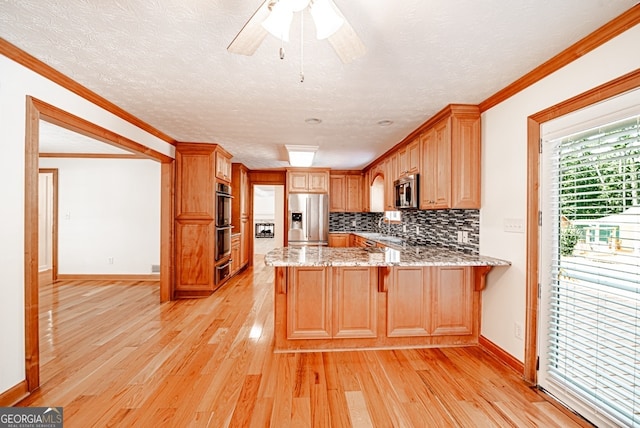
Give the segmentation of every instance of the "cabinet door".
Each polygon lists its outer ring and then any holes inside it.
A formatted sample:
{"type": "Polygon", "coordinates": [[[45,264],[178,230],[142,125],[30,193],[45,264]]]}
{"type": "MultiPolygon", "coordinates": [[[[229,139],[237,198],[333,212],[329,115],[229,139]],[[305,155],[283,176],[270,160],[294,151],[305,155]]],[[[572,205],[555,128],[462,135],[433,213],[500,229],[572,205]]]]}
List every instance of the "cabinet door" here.
{"type": "Polygon", "coordinates": [[[445,119],[435,124],[433,128],[423,134],[422,138],[423,154],[423,163],[421,207],[424,209],[441,209],[450,207],[451,171],[451,159],[450,148],[451,144],[450,135],[450,119],[445,119]]]}
{"type": "Polygon", "coordinates": [[[384,193],[385,209],[387,211],[391,211],[395,210],[395,197],[394,193],[395,191],[394,187],[395,173],[395,156],[389,156],[385,161],[384,165],[385,169],[384,180],[385,189],[384,193]]]}
{"type": "Polygon", "coordinates": [[[214,287],[213,280],[213,238],[213,221],[195,221],[177,221],[176,226],[176,282],[175,286],[177,291],[213,291],[214,287]]]}
{"type": "Polygon", "coordinates": [[[239,235],[232,236],[231,245],[231,273],[232,275],[238,272],[242,268],[241,261],[241,244],[239,235]]]}
{"type": "Polygon", "coordinates": [[[451,208],[480,209],[481,184],[480,180],[481,176],[480,170],[481,166],[480,118],[476,115],[469,117],[452,117],[452,126],[451,163],[454,169],[451,179],[451,208]]]}
{"type": "Polygon", "coordinates": [[[330,178],[329,206],[329,210],[332,212],[344,212],[346,209],[346,180],[344,175],[331,175],[330,178]]]}
{"type": "Polygon", "coordinates": [[[342,268],[333,268],[333,317],[332,321],[334,338],[369,338],[377,336],[377,268],[365,267],[344,267],[342,268]]]}
{"type": "Polygon", "coordinates": [[[348,212],[363,212],[362,191],[362,175],[347,175],[345,179],[346,201],[346,205],[345,210],[348,212]]]}
{"type": "Polygon", "coordinates": [[[304,192],[308,191],[309,185],[309,174],[306,172],[294,172],[290,171],[287,176],[288,184],[288,188],[289,192],[304,192]]]}
{"type": "Polygon", "coordinates": [[[431,268],[433,281],[432,286],[432,335],[469,335],[473,333],[473,287],[471,281],[471,267],[435,267],[431,268]]]}
{"type": "Polygon", "coordinates": [[[250,226],[249,216],[244,216],[241,218],[240,229],[241,234],[240,251],[240,268],[241,268],[249,264],[252,234],[254,232],[250,226]]]}
{"type": "Polygon", "coordinates": [[[309,182],[308,186],[309,186],[308,190],[311,192],[325,193],[329,191],[329,172],[309,172],[309,182]]]}
{"type": "Polygon", "coordinates": [[[289,268],[289,285],[287,295],[287,339],[319,339],[331,337],[331,279],[329,275],[329,269],[325,267],[300,267],[296,268],[289,268]]]}
{"type": "Polygon", "coordinates": [[[399,177],[403,177],[409,173],[408,154],[407,145],[398,150],[397,155],[396,153],[398,171],[397,172],[399,177]]]}
{"type": "Polygon", "coordinates": [[[430,300],[428,271],[421,267],[393,267],[392,272],[392,279],[389,285],[387,296],[387,336],[392,337],[419,336],[427,336],[430,332],[430,300]]]}
{"type": "Polygon", "coordinates": [[[226,156],[222,153],[218,152],[216,155],[216,177],[222,180],[227,181],[231,181],[231,160],[226,156]]]}
{"type": "Polygon", "coordinates": [[[415,174],[420,173],[420,141],[418,137],[408,145],[407,149],[407,153],[408,173],[411,174],[415,174]]]}
{"type": "Polygon", "coordinates": [[[349,247],[349,234],[341,234],[331,233],[328,237],[328,243],[330,247],[349,247]]]}
{"type": "Polygon", "coordinates": [[[192,153],[180,151],[176,151],[176,180],[177,184],[176,189],[176,214],[178,217],[187,216],[195,216],[214,217],[214,189],[212,169],[214,164],[214,152],[206,153],[192,153]]]}

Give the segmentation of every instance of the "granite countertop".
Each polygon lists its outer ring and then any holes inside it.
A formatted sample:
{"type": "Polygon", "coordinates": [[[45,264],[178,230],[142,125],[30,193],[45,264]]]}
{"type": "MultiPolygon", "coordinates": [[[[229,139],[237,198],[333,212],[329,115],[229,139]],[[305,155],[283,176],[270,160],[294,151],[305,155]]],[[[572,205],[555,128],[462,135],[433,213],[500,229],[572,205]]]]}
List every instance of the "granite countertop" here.
{"type": "Polygon", "coordinates": [[[387,247],[383,248],[372,247],[364,248],[343,248],[320,246],[309,246],[305,247],[293,247],[277,248],[267,253],[265,257],[266,266],[287,267],[310,266],[508,266],[512,264],[507,261],[486,256],[466,254],[462,252],[435,247],[422,246],[418,247],[405,247],[401,249],[387,247]]]}

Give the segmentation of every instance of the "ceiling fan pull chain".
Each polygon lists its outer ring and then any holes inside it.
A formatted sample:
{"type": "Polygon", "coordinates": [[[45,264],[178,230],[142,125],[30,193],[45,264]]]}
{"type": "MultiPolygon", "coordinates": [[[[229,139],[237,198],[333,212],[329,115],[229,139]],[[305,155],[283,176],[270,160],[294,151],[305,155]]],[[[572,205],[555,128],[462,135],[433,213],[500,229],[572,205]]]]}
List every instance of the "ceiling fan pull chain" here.
{"type": "Polygon", "coordinates": [[[303,83],[304,81],[304,68],[303,70],[304,62],[304,42],[303,44],[304,38],[304,12],[303,10],[300,14],[301,18],[301,27],[300,48],[300,55],[301,59],[300,68],[300,82],[303,83]]]}

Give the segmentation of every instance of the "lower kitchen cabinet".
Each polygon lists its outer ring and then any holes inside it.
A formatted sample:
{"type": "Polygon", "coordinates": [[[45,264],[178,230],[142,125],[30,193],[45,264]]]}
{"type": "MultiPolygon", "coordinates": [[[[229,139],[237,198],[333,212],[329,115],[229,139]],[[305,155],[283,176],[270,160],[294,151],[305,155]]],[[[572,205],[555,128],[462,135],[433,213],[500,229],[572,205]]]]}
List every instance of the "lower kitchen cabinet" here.
{"type": "Polygon", "coordinates": [[[429,268],[432,272],[431,299],[431,335],[467,335],[473,333],[473,317],[479,314],[474,314],[473,299],[474,291],[471,276],[471,267],[441,267],[437,268],[429,268]]]}
{"type": "Polygon", "coordinates": [[[287,338],[292,339],[310,339],[331,338],[331,278],[328,267],[299,267],[289,269],[287,299],[287,338]]]}
{"type": "Polygon", "coordinates": [[[239,271],[243,266],[241,258],[241,234],[233,234],[231,240],[231,275],[233,275],[239,271]]]}
{"type": "Polygon", "coordinates": [[[350,234],[346,233],[345,234],[339,233],[330,233],[328,237],[328,245],[331,247],[349,247],[350,234]]]}
{"type": "Polygon", "coordinates": [[[275,267],[275,350],[282,351],[357,349],[396,349],[400,347],[420,347],[477,345],[479,336],[481,284],[477,281],[487,272],[487,267],[455,266],[319,266],[275,267]]]}
{"type": "Polygon", "coordinates": [[[389,285],[388,296],[387,335],[393,337],[465,335],[473,334],[473,320],[474,314],[473,295],[474,291],[471,279],[471,267],[393,267],[392,280],[389,285]]]}
{"type": "Polygon", "coordinates": [[[418,336],[424,336],[429,335],[431,330],[430,321],[430,298],[431,284],[428,277],[429,272],[424,267],[397,267],[392,269],[392,280],[389,285],[388,294],[387,335],[391,337],[418,336]]]}
{"type": "Polygon", "coordinates": [[[332,338],[369,338],[377,336],[377,285],[378,279],[377,270],[369,267],[341,267],[332,269],[333,273],[333,282],[332,287],[333,297],[332,338]]]}
{"type": "Polygon", "coordinates": [[[338,267],[334,268],[314,267],[301,267],[289,269],[289,277],[287,303],[287,338],[292,339],[360,338],[377,337],[377,270],[366,267],[338,267]]]}

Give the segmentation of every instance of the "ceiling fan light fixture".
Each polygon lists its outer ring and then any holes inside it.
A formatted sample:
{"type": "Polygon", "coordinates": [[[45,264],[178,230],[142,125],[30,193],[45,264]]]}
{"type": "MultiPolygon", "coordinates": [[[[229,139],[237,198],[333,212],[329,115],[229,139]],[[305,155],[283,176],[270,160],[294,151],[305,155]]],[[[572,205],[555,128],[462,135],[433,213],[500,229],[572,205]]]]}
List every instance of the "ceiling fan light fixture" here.
{"type": "Polygon", "coordinates": [[[309,10],[316,27],[316,35],[318,40],[322,40],[327,38],[334,34],[341,28],[344,23],[344,19],[334,8],[331,1],[327,0],[314,0],[310,2],[309,10]]]}
{"type": "Polygon", "coordinates": [[[284,145],[287,151],[289,156],[289,162],[292,167],[308,167],[312,166],[314,156],[319,147],[317,146],[295,145],[284,145]]]}
{"type": "Polygon", "coordinates": [[[291,23],[293,16],[293,11],[290,4],[285,1],[278,1],[271,7],[271,11],[266,19],[261,24],[263,28],[275,37],[285,42],[289,42],[289,35],[291,23]]]}

